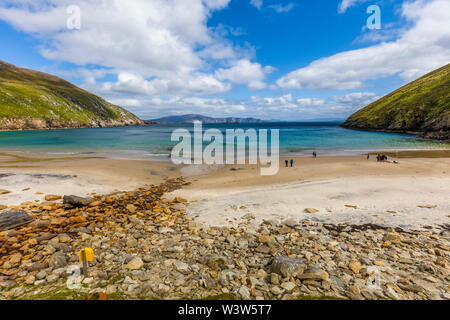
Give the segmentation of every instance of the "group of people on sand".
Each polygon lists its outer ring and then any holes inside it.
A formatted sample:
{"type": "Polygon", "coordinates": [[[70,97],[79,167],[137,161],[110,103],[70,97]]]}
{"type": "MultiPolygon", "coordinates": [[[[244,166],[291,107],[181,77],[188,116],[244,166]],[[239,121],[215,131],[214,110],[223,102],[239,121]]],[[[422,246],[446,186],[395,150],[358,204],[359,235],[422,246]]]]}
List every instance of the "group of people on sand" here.
{"type": "MultiPolygon", "coordinates": [[[[377,162],[387,162],[391,163],[391,161],[388,161],[388,156],[383,154],[378,154],[376,158],[377,160],[377,162]]],[[[399,164],[399,162],[395,160],[393,161],[392,162],[392,163],[397,164],[399,164]]],[[[367,158],[369,161],[370,155],[370,153],[367,154],[367,158]]]]}
{"type": "MultiPolygon", "coordinates": [[[[376,158],[378,162],[383,161],[388,161],[388,159],[387,155],[382,154],[378,154],[376,158]]],[[[369,161],[370,157],[370,153],[367,154],[367,158],[369,161]]]]}

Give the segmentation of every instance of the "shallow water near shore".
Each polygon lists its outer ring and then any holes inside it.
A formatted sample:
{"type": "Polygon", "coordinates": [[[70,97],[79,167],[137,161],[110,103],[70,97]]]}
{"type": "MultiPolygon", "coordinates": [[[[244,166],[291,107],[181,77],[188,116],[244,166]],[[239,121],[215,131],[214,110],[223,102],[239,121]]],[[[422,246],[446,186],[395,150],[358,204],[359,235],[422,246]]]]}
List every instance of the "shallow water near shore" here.
{"type": "MultiPolygon", "coordinates": [[[[168,160],[172,149],[177,142],[171,142],[171,134],[175,129],[183,128],[193,132],[193,125],[188,124],[180,125],[165,125],[161,124],[137,127],[123,127],[40,131],[0,132],[0,150],[15,152],[21,151],[50,154],[57,156],[90,156],[98,155],[115,159],[145,159],[168,160]]],[[[303,156],[308,155],[315,151],[322,155],[334,156],[339,155],[354,155],[377,151],[425,150],[434,149],[450,149],[450,145],[445,143],[421,140],[414,135],[390,133],[357,131],[340,128],[338,123],[269,123],[247,124],[203,124],[203,131],[213,128],[218,129],[225,134],[226,129],[255,129],[280,130],[280,154],[288,156],[303,156]]]]}

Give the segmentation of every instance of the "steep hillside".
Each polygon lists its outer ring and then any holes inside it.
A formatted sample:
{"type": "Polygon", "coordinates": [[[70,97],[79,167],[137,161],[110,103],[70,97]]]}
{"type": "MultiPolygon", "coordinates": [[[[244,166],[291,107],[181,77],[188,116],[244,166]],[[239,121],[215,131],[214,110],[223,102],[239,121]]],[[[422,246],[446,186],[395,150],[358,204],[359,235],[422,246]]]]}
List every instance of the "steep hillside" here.
{"type": "Polygon", "coordinates": [[[409,132],[420,133],[427,138],[449,140],[450,114],[450,63],[412,82],[393,92],[353,114],[341,127],[352,129],[384,131],[399,132],[409,132]]]}
{"type": "Polygon", "coordinates": [[[60,78],[40,72],[16,67],[7,63],[0,61],[0,130],[52,129],[61,128],[96,127],[135,125],[140,125],[144,122],[129,112],[108,102],[101,98],[77,87],[70,83],[60,78]]]}

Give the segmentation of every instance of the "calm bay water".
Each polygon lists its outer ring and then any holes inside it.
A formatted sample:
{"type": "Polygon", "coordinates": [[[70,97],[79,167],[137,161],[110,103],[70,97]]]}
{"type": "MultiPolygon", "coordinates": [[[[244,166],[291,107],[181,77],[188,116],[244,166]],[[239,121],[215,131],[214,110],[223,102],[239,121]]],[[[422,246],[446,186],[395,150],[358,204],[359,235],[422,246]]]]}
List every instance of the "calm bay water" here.
{"type": "MultiPolygon", "coordinates": [[[[0,132],[0,148],[3,152],[12,151],[22,151],[41,152],[59,154],[72,154],[97,153],[113,157],[140,158],[167,158],[176,142],[171,142],[171,134],[175,129],[184,128],[193,131],[193,125],[150,125],[139,127],[99,128],[44,131],[4,132],[0,132]]],[[[202,129],[216,128],[223,132],[227,129],[280,129],[280,155],[309,155],[312,151],[316,151],[320,154],[335,155],[360,154],[370,151],[405,150],[434,149],[446,149],[450,148],[448,144],[421,140],[412,135],[390,133],[368,132],[350,130],[339,128],[339,123],[268,123],[264,124],[204,124],[202,129]]]]}

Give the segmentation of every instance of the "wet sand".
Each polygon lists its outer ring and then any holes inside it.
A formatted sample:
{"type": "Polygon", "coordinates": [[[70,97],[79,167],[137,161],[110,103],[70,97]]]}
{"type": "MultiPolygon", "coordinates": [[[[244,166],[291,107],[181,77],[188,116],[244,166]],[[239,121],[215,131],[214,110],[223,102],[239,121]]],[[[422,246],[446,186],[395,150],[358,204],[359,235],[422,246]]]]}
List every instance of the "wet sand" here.
{"type": "Polygon", "coordinates": [[[10,155],[1,154],[0,159],[0,189],[11,190],[10,194],[0,195],[0,205],[19,205],[24,202],[37,200],[43,201],[46,194],[88,196],[94,194],[107,194],[117,190],[133,190],[145,185],[158,184],[162,183],[165,178],[174,178],[180,176],[179,169],[170,162],[162,162],[135,160],[114,160],[94,157],[57,157],[53,158],[33,157],[18,158],[10,155]]]}

